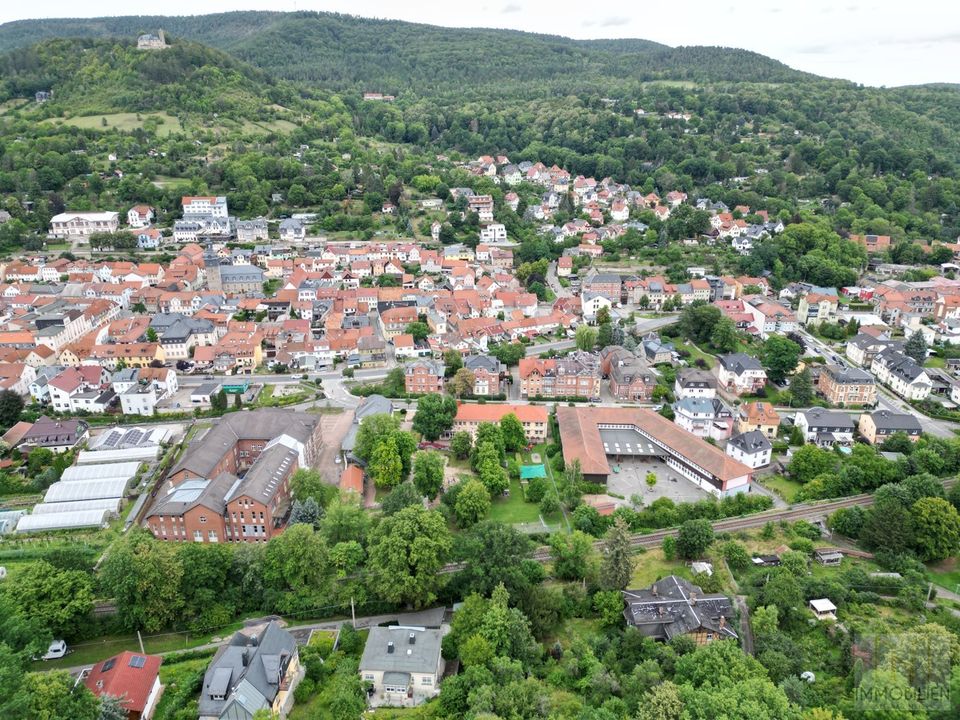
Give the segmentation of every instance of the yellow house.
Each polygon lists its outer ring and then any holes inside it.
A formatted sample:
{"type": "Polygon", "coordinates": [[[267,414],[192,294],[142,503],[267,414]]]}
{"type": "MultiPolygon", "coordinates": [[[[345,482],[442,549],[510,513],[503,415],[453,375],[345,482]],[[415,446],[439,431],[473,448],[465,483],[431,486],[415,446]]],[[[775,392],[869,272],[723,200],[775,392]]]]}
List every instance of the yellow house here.
{"type": "Polygon", "coordinates": [[[756,401],[742,404],[737,418],[737,425],[736,429],[738,434],[756,430],[760,431],[763,435],[769,439],[776,437],[780,423],[780,417],[770,402],[756,401]]]}
{"type": "Polygon", "coordinates": [[[128,367],[142,368],[150,366],[154,361],[165,362],[165,353],[160,343],[124,343],[108,345],[97,345],[92,348],[89,358],[95,361],[100,365],[114,371],[121,361],[128,367]]]}

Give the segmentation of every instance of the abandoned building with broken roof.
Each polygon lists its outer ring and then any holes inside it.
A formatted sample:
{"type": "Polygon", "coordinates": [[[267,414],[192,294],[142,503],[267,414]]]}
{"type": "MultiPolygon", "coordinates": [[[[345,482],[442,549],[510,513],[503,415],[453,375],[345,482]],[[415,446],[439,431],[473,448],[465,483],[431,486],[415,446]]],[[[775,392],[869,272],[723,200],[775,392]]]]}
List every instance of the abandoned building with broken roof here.
{"type": "Polygon", "coordinates": [[[207,432],[194,438],[184,455],[170,472],[146,517],[146,525],[158,539],[181,542],[266,542],[283,527],[290,508],[290,478],[297,468],[314,466],[321,446],[319,415],[277,410],[259,410],[225,415],[207,432]]]}
{"type": "Polygon", "coordinates": [[[656,582],[650,588],[623,591],[626,608],[623,613],[629,625],[633,625],[645,636],[664,641],[683,635],[689,636],[698,644],[705,644],[716,639],[736,639],[738,634],[730,627],[736,616],[729,598],[724,595],[704,593],[701,588],[684,579],[671,575],[656,582]]]}

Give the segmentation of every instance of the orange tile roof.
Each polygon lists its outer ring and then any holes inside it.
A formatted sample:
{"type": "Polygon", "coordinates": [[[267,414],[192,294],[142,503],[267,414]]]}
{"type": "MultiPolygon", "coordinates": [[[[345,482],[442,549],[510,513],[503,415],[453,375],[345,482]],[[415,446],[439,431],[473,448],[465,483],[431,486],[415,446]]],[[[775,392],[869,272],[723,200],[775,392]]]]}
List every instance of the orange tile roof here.
{"type": "Polygon", "coordinates": [[[753,473],[750,468],[728,456],[720,449],[708,443],[651,410],[643,408],[589,407],[557,407],[557,414],[565,463],[572,463],[579,459],[584,475],[609,475],[610,468],[599,430],[599,425],[632,425],[693,463],[724,482],[753,473]]]}
{"type": "Polygon", "coordinates": [[[459,406],[455,421],[468,422],[498,422],[505,416],[512,413],[523,423],[547,423],[548,413],[546,407],[537,405],[491,404],[470,404],[464,403],[459,406]]]}
{"type": "Polygon", "coordinates": [[[364,487],[364,476],[363,471],[359,466],[352,464],[348,464],[341,474],[339,482],[339,486],[341,490],[352,491],[362,495],[364,487]]]}

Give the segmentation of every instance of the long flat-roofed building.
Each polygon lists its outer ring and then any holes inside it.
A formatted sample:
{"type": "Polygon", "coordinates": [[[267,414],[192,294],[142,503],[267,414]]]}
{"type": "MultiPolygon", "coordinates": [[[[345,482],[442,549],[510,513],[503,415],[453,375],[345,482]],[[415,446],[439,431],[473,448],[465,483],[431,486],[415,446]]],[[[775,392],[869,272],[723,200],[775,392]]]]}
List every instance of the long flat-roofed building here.
{"type": "Polygon", "coordinates": [[[721,449],[704,441],[651,410],[644,408],[588,407],[557,407],[557,414],[565,463],[570,464],[578,459],[585,479],[592,482],[605,482],[611,471],[608,458],[639,457],[659,457],[673,470],[715,495],[724,496],[749,491],[753,469],[727,456],[721,449]]]}

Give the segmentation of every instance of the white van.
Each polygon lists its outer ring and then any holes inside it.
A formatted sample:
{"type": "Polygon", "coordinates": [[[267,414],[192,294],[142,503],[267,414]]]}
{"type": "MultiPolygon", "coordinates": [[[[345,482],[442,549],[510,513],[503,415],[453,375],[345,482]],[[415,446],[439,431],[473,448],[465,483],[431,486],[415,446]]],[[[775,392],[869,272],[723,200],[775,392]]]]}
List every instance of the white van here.
{"type": "Polygon", "coordinates": [[[63,639],[57,639],[52,641],[47,651],[41,658],[44,661],[54,660],[62,658],[66,655],[68,650],[67,645],[63,639]]]}

